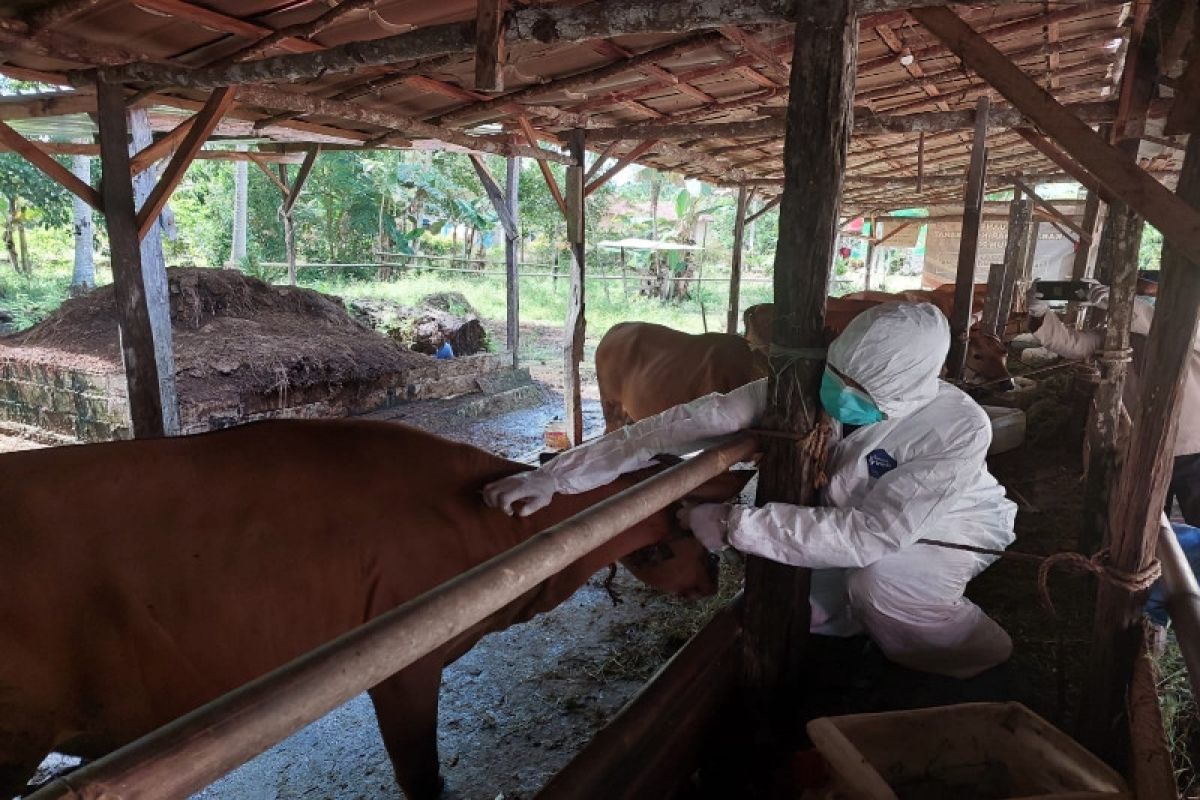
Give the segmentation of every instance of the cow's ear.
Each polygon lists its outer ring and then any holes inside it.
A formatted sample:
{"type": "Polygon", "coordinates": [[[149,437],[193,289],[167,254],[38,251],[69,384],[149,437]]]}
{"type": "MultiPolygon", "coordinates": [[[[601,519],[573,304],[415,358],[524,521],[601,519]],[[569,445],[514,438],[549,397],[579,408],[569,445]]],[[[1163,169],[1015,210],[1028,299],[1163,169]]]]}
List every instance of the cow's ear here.
{"type": "Polygon", "coordinates": [[[751,478],[756,474],[756,470],[749,469],[727,471],[706,482],[690,492],[684,499],[697,503],[710,502],[726,502],[737,498],[751,478]]]}

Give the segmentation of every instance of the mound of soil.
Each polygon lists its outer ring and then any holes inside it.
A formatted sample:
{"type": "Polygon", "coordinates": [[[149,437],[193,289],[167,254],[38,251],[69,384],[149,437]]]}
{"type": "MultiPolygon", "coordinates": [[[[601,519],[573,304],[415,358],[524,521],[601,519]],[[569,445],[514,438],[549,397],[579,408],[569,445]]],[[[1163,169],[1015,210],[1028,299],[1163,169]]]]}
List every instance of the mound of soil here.
{"type": "MultiPolygon", "coordinates": [[[[302,288],[274,286],[230,269],[175,268],[167,270],[178,392],[182,402],[196,402],[250,393],[281,392],[321,385],[337,385],[373,379],[428,363],[430,358],[411,351],[351,317],[340,299],[302,288]]],[[[107,286],[66,302],[44,321],[25,332],[0,339],[0,347],[36,348],[105,361],[120,369],[121,361],[113,287],[107,286]]]]}

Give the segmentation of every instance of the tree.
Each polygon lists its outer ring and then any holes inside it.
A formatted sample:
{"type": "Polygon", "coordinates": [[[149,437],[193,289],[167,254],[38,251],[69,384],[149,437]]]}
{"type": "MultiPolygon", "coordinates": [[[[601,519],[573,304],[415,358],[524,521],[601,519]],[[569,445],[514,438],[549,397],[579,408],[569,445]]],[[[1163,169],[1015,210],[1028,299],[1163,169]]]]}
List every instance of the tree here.
{"type": "Polygon", "coordinates": [[[27,275],[32,271],[25,233],[29,225],[48,227],[65,225],[68,219],[69,200],[68,193],[22,157],[14,153],[2,153],[0,157],[0,196],[4,201],[4,242],[10,263],[16,272],[27,275]]]}
{"type": "MultiPolygon", "coordinates": [[[[85,294],[95,286],[94,252],[94,229],[92,209],[90,205],[78,197],[73,197],[73,208],[74,268],[69,292],[73,297],[85,294]]],[[[91,159],[86,156],[74,156],[72,160],[72,172],[85,183],[91,183],[91,159]]]]}

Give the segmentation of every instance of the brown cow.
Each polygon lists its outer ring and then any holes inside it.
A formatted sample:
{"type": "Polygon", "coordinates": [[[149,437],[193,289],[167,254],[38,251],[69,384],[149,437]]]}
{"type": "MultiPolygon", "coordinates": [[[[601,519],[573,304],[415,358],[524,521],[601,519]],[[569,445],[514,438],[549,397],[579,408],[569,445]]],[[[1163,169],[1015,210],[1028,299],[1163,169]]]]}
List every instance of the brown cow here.
{"type": "MultiPolygon", "coordinates": [[[[999,338],[974,327],[969,335],[964,377],[968,383],[994,385],[999,391],[1015,387],[1007,367],[1007,349],[999,338]]],[[[867,309],[884,302],[894,302],[901,298],[883,293],[868,292],[856,294],[869,296],[847,296],[827,299],[826,338],[830,339],[842,331],[850,320],[867,309]]],[[[748,307],[743,314],[746,338],[754,349],[764,349],[770,341],[773,319],[773,304],[767,303],[748,307]]]]}
{"type": "Polygon", "coordinates": [[[602,338],[595,352],[596,375],[607,432],[713,392],[725,393],[766,375],[766,358],[742,337],[723,333],[690,334],[648,322],[624,322],[613,326],[602,338]]]}
{"type": "MultiPolygon", "coordinates": [[[[198,436],[47,449],[0,456],[0,565],[0,797],[20,792],[45,754],[54,750],[91,758],[111,751],[458,575],[646,476],[644,472],[586,494],[562,496],[529,518],[511,517],[482,505],[480,487],[528,467],[400,425],[364,421],[272,421],[198,436]]],[[[634,527],[433,653],[369,690],[399,785],[412,800],[437,797],[441,788],[436,741],[437,700],[442,666],[463,655],[480,637],[555,607],[604,565],[623,558],[635,575],[654,586],[690,597],[715,591],[715,570],[702,545],[679,529],[668,508],[634,527]]],[[[725,474],[696,493],[696,499],[726,500],[739,492],[749,472],[725,474]]]]}

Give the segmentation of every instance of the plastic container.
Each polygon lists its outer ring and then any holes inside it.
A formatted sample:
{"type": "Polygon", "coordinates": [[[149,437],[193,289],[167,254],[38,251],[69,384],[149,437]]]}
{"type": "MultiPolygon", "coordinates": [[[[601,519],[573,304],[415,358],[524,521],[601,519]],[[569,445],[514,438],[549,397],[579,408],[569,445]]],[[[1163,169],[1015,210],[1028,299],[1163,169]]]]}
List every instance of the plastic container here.
{"type": "Polygon", "coordinates": [[[1001,703],[974,703],[907,711],[822,718],[811,721],[806,728],[814,744],[829,763],[833,779],[834,796],[856,800],[931,800],[945,798],[971,798],[975,800],[1005,800],[1009,798],[1075,800],[1134,797],[1120,776],[1080,745],[1018,702],[1001,703]]]}
{"type": "Polygon", "coordinates": [[[991,421],[993,436],[988,451],[988,455],[992,455],[1007,452],[1018,448],[1024,441],[1026,433],[1026,413],[1020,409],[990,406],[982,406],[991,421]]]}

